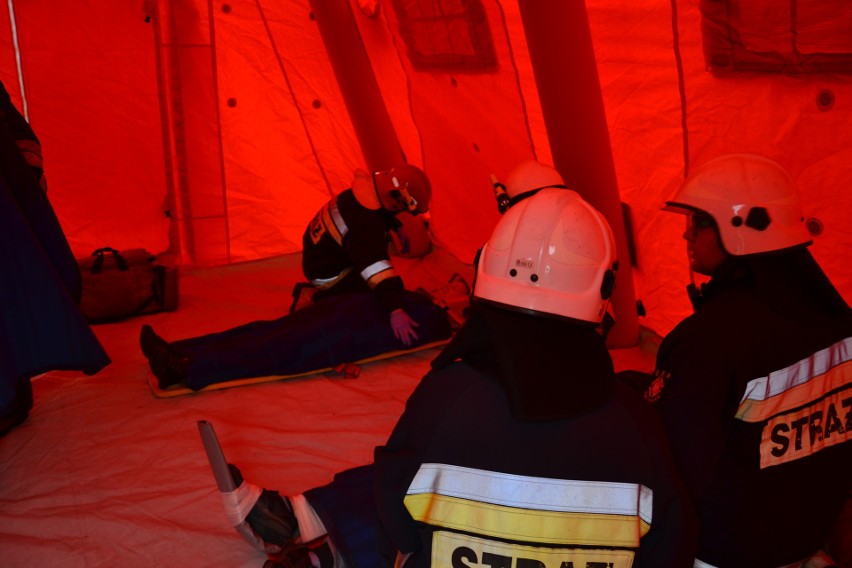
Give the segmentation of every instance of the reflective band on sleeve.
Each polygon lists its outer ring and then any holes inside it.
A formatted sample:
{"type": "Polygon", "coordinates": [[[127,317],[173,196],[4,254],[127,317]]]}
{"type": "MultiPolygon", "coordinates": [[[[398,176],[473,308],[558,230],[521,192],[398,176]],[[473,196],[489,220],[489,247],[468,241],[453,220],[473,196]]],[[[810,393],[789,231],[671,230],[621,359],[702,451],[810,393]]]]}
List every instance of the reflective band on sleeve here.
{"type": "Polygon", "coordinates": [[[436,526],[472,531],[495,538],[511,538],[531,542],[574,543],[589,546],[638,546],[639,540],[650,528],[653,491],[638,484],[554,479],[514,475],[441,464],[423,464],[409,487],[405,504],[414,519],[436,526]]]}
{"type": "Polygon", "coordinates": [[[818,391],[825,392],[849,383],[852,376],[849,364],[852,359],[852,338],[846,338],[786,368],[773,372],[766,376],[749,381],[742,398],[737,417],[748,422],[759,422],[781,411],[792,408],[801,404],[794,401],[790,404],[785,404],[783,395],[791,391],[803,392],[807,389],[798,388],[812,381],[828,383],[818,385],[818,391]],[[773,399],[772,405],[759,404],[773,399]],[[770,406],[775,407],[768,410],[760,410],[770,406]],[[831,375],[827,380],[826,375],[831,375]]]}
{"type": "Polygon", "coordinates": [[[222,500],[228,519],[232,526],[236,526],[243,522],[260,497],[262,488],[244,481],[237,489],[231,492],[221,492],[222,500]]]}
{"type": "MultiPolygon", "coordinates": [[[[338,245],[342,244],[343,237],[348,233],[348,227],[340,214],[337,202],[337,198],[333,198],[321,211],[321,223],[324,228],[332,237],[338,245]]],[[[318,238],[313,241],[317,242],[318,238]]]]}
{"type": "Polygon", "coordinates": [[[340,213],[336,198],[329,203],[329,212],[333,223],[340,235],[341,239],[348,233],[348,227],[340,213]]]}
{"type": "Polygon", "coordinates": [[[381,260],[370,265],[361,271],[361,276],[368,284],[371,288],[375,288],[378,283],[388,278],[396,275],[396,274],[390,261],[386,260],[381,260]]]}
{"type": "Polygon", "coordinates": [[[744,422],[761,422],[788,411],[811,403],[821,398],[827,393],[852,385],[852,360],[830,369],[824,373],[810,378],[807,382],[796,384],[781,392],[764,399],[749,398],[741,403],[735,416],[744,422]]]}
{"type": "Polygon", "coordinates": [[[346,276],[351,270],[351,268],[345,268],[341,273],[336,276],[329,278],[320,278],[310,279],[311,284],[313,284],[317,289],[321,291],[329,289],[346,276]]]}

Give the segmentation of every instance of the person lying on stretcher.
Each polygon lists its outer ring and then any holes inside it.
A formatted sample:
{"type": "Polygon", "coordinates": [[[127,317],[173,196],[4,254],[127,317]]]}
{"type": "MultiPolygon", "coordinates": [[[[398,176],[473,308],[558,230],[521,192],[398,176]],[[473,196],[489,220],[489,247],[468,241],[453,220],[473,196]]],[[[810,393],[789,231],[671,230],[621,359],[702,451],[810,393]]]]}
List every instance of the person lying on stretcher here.
{"type": "Polygon", "coordinates": [[[291,313],[275,320],[252,322],[229,330],[170,343],[158,336],[150,326],[142,326],[139,343],[162,390],[181,384],[196,391],[215,383],[251,377],[297,374],[372,357],[387,352],[412,348],[449,337],[453,329],[446,312],[421,293],[406,290],[390,259],[388,250],[391,231],[401,232],[398,214],[405,212],[415,215],[427,214],[431,195],[431,185],[425,173],[414,165],[402,164],[389,170],[369,174],[361,170],[356,171],[352,185],[326,203],[308,224],[303,237],[302,269],[310,285],[297,286],[291,313]]]}

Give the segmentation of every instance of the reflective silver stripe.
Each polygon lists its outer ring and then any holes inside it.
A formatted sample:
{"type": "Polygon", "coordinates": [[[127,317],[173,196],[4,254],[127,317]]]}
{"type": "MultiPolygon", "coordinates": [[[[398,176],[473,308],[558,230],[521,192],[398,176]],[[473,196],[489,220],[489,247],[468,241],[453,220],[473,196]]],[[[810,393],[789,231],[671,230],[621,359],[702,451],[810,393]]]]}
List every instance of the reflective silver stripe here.
{"type": "Polygon", "coordinates": [[[811,412],[835,412],[845,395],[840,392],[852,390],[852,338],[847,338],[817,352],[794,364],[749,382],[736,413],[736,418],[746,422],[757,423],[767,420],[772,420],[792,410],[811,407],[811,412]],[[826,406],[822,409],[816,408],[815,405],[826,406]]]}
{"type": "Polygon", "coordinates": [[[345,236],[348,232],[348,227],[345,222],[339,211],[337,203],[337,199],[336,198],[330,202],[329,207],[329,212],[334,223],[337,229],[340,234],[341,238],[345,236]]]}
{"type": "Polygon", "coordinates": [[[639,514],[640,518],[650,525],[652,521],[653,501],[653,490],[644,486],[640,485],[639,514]]]}
{"type": "Polygon", "coordinates": [[[749,381],[741,402],[747,399],[761,401],[793,388],[827,372],[828,370],[852,359],[852,338],[846,338],[786,368],[773,372],[766,376],[749,381]]]}
{"type": "Polygon", "coordinates": [[[387,260],[381,260],[370,265],[361,271],[361,277],[366,281],[368,281],[377,274],[386,270],[393,269],[392,264],[387,260]]]}
{"type": "Polygon", "coordinates": [[[311,279],[310,282],[317,287],[321,288],[336,281],[341,277],[339,275],[329,278],[321,278],[311,279]]]}
{"type": "Polygon", "coordinates": [[[321,291],[326,290],[330,288],[345,277],[353,269],[349,268],[346,268],[337,275],[333,277],[327,278],[320,278],[310,279],[310,281],[317,289],[321,291]]]}
{"type": "Polygon", "coordinates": [[[652,519],[653,491],[639,484],[593,481],[566,480],[516,475],[443,464],[422,464],[408,489],[407,494],[433,493],[441,495],[511,507],[541,510],[633,516],[638,515],[649,524],[652,519]]]}

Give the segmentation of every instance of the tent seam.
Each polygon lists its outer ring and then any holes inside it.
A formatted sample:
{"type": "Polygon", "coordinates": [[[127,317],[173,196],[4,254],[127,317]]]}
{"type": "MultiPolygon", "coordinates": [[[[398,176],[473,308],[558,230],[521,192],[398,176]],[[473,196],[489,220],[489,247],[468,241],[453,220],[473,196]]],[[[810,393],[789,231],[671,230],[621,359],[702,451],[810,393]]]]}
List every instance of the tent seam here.
{"type": "MultiPolygon", "coordinates": [[[[421,164],[424,170],[427,170],[425,148],[423,141],[423,136],[420,128],[418,124],[417,116],[414,111],[414,107],[412,95],[411,81],[409,73],[405,71],[406,86],[406,90],[408,102],[409,112],[415,127],[419,141],[421,164]]],[[[405,66],[403,56],[398,44],[396,35],[391,28],[390,18],[383,17],[387,31],[391,39],[391,43],[396,51],[398,59],[404,70],[405,66]]],[[[400,144],[403,155],[405,158],[405,153],[400,140],[400,144]]],[[[406,162],[410,163],[410,161],[406,159],[406,162]]]]}
{"type": "Polygon", "coordinates": [[[315,144],[307,124],[303,110],[295,94],[293,87],[272,33],[264,10],[261,4],[260,0],[256,0],[255,3],[267,34],[271,46],[283,78],[289,91],[294,105],[299,115],[307,141],[311,149],[321,176],[325,183],[329,195],[334,197],[335,193],[325,170],[320,160],[318,149],[315,144]]]}
{"type": "Polygon", "coordinates": [[[535,142],[530,126],[528,108],[525,95],[522,87],[517,64],[514,54],[514,49],[508,31],[508,25],[501,0],[497,0],[496,4],[500,12],[502,22],[509,53],[509,56],[514,73],[516,85],[524,115],[524,123],[532,153],[535,159],[539,159],[536,149],[535,142]]]}
{"type": "Polygon", "coordinates": [[[687,110],[684,71],[682,57],[680,50],[680,37],[678,29],[678,19],[677,0],[671,0],[672,16],[672,27],[673,51],[677,72],[679,97],[680,95],[681,113],[682,143],[683,147],[683,177],[686,178],[689,172],[689,141],[687,117],[687,110]]]}

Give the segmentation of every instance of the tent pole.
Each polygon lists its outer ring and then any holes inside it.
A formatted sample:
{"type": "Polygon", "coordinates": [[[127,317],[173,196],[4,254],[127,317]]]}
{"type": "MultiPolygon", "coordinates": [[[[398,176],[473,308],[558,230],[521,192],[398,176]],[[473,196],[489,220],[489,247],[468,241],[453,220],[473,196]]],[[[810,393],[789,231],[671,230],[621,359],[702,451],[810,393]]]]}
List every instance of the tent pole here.
{"type": "Polygon", "coordinates": [[[180,264],[211,265],[230,262],[230,251],[222,136],[217,89],[213,5],[211,0],[157,0],[155,19],[160,88],[161,110],[163,116],[169,198],[169,216],[174,227],[170,234],[171,245],[170,250],[180,264]]]}
{"type": "Polygon", "coordinates": [[[627,237],[606,119],[589,24],[584,0],[519,0],[518,5],[525,33],[555,167],[560,171],[569,186],[577,191],[607,218],[614,232],[619,263],[617,283],[612,302],[616,324],[609,334],[608,343],[611,347],[626,347],[638,343],[639,325],[627,237]]]}
{"type": "Polygon", "coordinates": [[[166,37],[173,37],[174,32],[167,32],[164,26],[169,27],[173,25],[168,11],[160,11],[160,2],[148,2],[146,6],[154,31],[159,100],[162,128],[167,198],[167,215],[170,219],[169,228],[169,249],[163,254],[178,264],[188,264],[192,262],[194,247],[191,234],[186,231],[185,223],[184,198],[185,192],[178,190],[185,176],[185,172],[178,172],[184,162],[180,159],[182,136],[173,126],[176,122],[174,116],[176,111],[174,86],[177,82],[173,76],[174,62],[174,50],[166,46],[166,37]]]}
{"type": "Polygon", "coordinates": [[[349,0],[309,0],[312,12],[322,38],[368,168],[373,171],[385,169],[406,161],[399,141],[386,107],[351,8],[349,0]]]}

